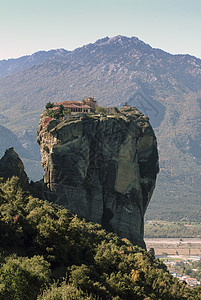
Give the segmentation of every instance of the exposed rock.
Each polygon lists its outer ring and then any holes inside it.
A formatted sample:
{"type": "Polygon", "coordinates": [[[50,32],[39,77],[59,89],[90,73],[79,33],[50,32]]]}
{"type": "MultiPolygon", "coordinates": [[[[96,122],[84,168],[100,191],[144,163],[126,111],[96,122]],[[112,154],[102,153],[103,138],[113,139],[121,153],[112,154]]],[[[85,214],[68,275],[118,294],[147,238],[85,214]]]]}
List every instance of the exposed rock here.
{"type": "Polygon", "coordinates": [[[0,160],[0,177],[3,177],[5,181],[13,176],[17,176],[18,177],[20,182],[23,187],[28,187],[28,179],[27,175],[24,170],[24,166],[23,163],[16,152],[15,152],[13,147],[7,149],[4,155],[0,160]]]}
{"type": "Polygon", "coordinates": [[[143,246],[144,215],[154,189],[156,177],[158,170],[158,158],[156,138],[147,118],[135,108],[124,106],[118,114],[112,116],[82,115],[71,116],[63,120],[50,120],[47,125],[45,114],[41,115],[38,131],[37,140],[41,148],[42,162],[45,172],[44,176],[45,194],[46,198],[56,203],[61,204],[80,217],[94,222],[101,223],[106,230],[116,232],[119,236],[128,238],[135,244],[143,246]]]}

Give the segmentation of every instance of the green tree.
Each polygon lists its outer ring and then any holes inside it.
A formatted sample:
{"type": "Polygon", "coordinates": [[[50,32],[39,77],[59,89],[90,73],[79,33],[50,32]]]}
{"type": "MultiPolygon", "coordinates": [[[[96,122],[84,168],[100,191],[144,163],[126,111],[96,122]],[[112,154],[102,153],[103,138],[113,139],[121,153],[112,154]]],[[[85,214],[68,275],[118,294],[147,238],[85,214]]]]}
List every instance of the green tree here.
{"type": "Polygon", "coordinates": [[[100,114],[104,114],[104,116],[107,112],[107,109],[101,106],[98,106],[95,111],[95,113],[100,114]]]}
{"type": "Polygon", "coordinates": [[[65,109],[63,113],[65,114],[63,115],[71,115],[71,110],[69,109],[65,109]]]}
{"type": "Polygon", "coordinates": [[[10,299],[21,300],[33,300],[37,298],[38,292],[48,284],[50,280],[50,264],[44,260],[44,258],[40,256],[35,256],[31,258],[11,256],[7,258],[4,264],[2,264],[0,271],[0,299],[5,299],[12,300],[10,299]]]}
{"type": "Polygon", "coordinates": [[[53,108],[54,106],[54,104],[50,102],[49,101],[46,105],[46,109],[53,108]]]}
{"type": "Polygon", "coordinates": [[[61,103],[61,105],[59,105],[59,111],[62,115],[64,112],[64,107],[61,103]]]}
{"type": "Polygon", "coordinates": [[[72,284],[66,283],[65,281],[59,286],[56,285],[58,284],[52,284],[52,285],[49,289],[44,291],[41,295],[38,296],[37,300],[81,300],[94,300],[94,298],[92,295],[88,295],[88,293],[84,293],[81,289],[79,289],[72,284]]]}
{"type": "Polygon", "coordinates": [[[49,110],[46,112],[47,116],[48,116],[55,119],[61,119],[59,118],[63,117],[63,113],[59,110],[61,109],[56,109],[58,110],[49,110]]]}

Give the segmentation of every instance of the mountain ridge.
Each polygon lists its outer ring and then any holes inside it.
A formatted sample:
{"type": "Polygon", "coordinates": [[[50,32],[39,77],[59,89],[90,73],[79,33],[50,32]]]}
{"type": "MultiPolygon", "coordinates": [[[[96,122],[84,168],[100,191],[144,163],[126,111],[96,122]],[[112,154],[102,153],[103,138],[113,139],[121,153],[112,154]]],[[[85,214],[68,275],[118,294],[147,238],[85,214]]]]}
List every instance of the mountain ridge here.
{"type": "Polygon", "coordinates": [[[159,48],[152,48],[149,44],[144,42],[138,38],[133,36],[131,38],[122,35],[118,35],[110,38],[106,37],[98,39],[95,43],[90,43],[74,49],[75,50],[67,50],[63,48],[54,49],[48,50],[41,50],[34,53],[30,55],[25,55],[21,57],[8,59],[0,60],[0,78],[11,75],[13,73],[32,66],[40,64],[45,62],[49,59],[55,58],[55,54],[59,58],[65,57],[69,56],[74,53],[78,53],[81,51],[92,48],[96,46],[105,46],[113,43],[117,47],[118,43],[123,46],[125,42],[129,43],[141,50],[144,49],[148,49],[161,54],[161,55],[172,56],[187,57],[194,58],[201,61],[201,59],[191,55],[187,54],[172,54],[163,50],[159,48]],[[15,65],[13,69],[9,67],[13,64],[15,65]],[[4,72],[6,68],[7,72],[4,72]],[[139,46],[143,46],[140,48],[139,46]],[[23,65],[25,66],[23,69],[23,65]]]}

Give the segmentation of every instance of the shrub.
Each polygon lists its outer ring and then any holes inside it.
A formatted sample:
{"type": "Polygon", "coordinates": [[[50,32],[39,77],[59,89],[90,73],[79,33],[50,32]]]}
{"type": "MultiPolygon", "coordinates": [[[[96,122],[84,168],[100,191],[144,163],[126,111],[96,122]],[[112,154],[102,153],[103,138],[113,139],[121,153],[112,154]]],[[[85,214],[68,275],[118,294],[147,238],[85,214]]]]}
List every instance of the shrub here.
{"type": "Polygon", "coordinates": [[[57,286],[57,284],[53,284],[48,290],[44,291],[42,295],[38,296],[37,300],[81,300],[92,300],[96,299],[92,296],[85,293],[80,289],[76,288],[73,284],[66,283],[65,281],[63,282],[62,282],[61,286],[57,286]]]}
{"type": "Polygon", "coordinates": [[[65,109],[63,113],[65,114],[63,115],[71,115],[71,110],[69,109],[65,109]]]}
{"type": "Polygon", "coordinates": [[[46,105],[46,109],[53,108],[54,104],[50,102],[49,101],[46,105]]]}
{"type": "Polygon", "coordinates": [[[106,114],[107,113],[107,109],[101,106],[98,106],[95,111],[95,113],[100,114],[106,114]]]}
{"type": "Polygon", "coordinates": [[[61,112],[59,111],[61,110],[47,110],[46,115],[47,113],[47,116],[51,117],[49,118],[60,119],[62,116],[63,118],[63,113],[61,112]]]}
{"type": "Polygon", "coordinates": [[[11,256],[6,258],[4,263],[1,265],[0,274],[0,281],[1,285],[0,292],[0,299],[31,300],[36,299],[38,292],[46,286],[50,281],[50,265],[43,257],[39,256],[33,256],[32,258],[11,256]]]}

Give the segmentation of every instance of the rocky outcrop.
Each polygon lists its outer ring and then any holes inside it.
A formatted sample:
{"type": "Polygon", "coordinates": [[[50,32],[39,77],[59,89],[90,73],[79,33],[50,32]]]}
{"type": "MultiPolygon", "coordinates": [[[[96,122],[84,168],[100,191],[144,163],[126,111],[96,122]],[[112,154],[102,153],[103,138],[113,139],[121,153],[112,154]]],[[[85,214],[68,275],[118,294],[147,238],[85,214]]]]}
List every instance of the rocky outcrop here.
{"type": "Polygon", "coordinates": [[[29,184],[27,175],[25,171],[24,172],[24,167],[23,163],[16,152],[15,152],[13,147],[7,149],[4,155],[0,160],[0,177],[3,177],[4,180],[8,180],[7,179],[12,177],[13,176],[17,176],[19,179],[20,183],[22,187],[27,188],[29,184]]]}
{"type": "Polygon", "coordinates": [[[158,158],[156,138],[147,118],[134,108],[125,106],[115,115],[102,116],[81,114],[68,117],[63,120],[58,120],[47,118],[44,113],[41,117],[37,135],[37,140],[41,148],[42,162],[44,169],[44,194],[47,199],[64,206],[80,217],[94,222],[101,223],[106,230],[115,232],[121,237],[126,237],[134,243],[143,247],[144,215],[155,186],[156,176],[158,172],[158,158]]]}

